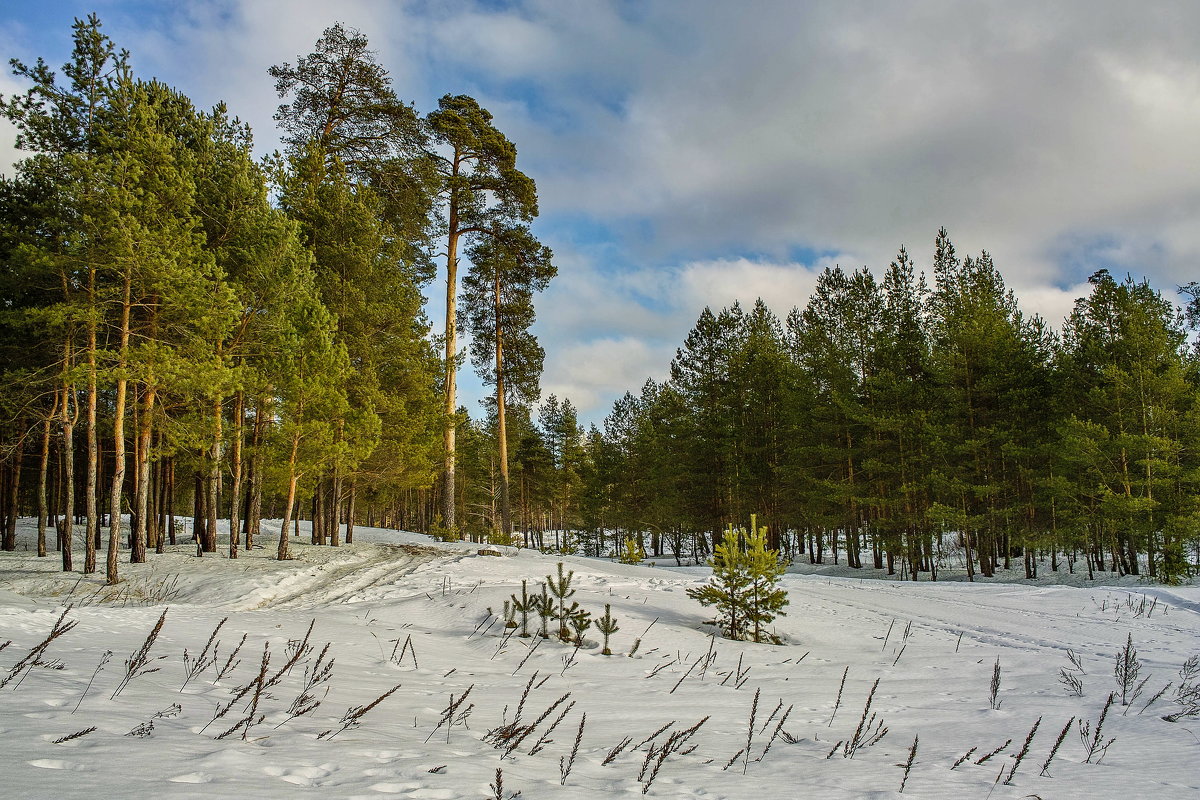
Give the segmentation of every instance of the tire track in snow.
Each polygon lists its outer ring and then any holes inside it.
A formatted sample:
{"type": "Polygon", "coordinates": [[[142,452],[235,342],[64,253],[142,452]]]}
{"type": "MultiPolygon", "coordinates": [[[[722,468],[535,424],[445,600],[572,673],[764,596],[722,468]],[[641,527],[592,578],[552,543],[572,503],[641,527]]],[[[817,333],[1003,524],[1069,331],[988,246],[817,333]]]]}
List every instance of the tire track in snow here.
{"type": "Polygon", "coordinates": [[[291,575],[280,584],[278,592],[247,606],[246,610],[267,608],[278,609],[307,609],[353,601],[370,589],[393,583],[403,576],[432,561],[454,557],[456,554],[419,546],[373,543],[365,548],[361,546],[345,551],[345,556],[291,575]]]}
{"type": "MultiPolygon", "coordinates": [[[[831,585],[816,581],[798,581],[789,586],[802,595],[854,611],[861,617],[877,616],[882,624],[895,618],[955,637],[961,630],[970,639],[982,644],[1038,652],[1049,651],[1061,654],[1075,642],[1074,649],[1092,657],[1105,658],[1111,656],[1111,642],[1125,634],[1114,635],[1114,619],[1085,616],[1086,603],[1095,597],[1092,593],[1062,594],[1057,590],[1044,590],[1063,599],[1079,599],[1080,609],[1070,610],[1055,602],[1053,610],[1037,610],[1023,604],[1005,608],[1003,591],[985,593],[986,602],[971,602],[972,593],[933,594],[926,591],[916,596],[908,591],[908,586],[870,591],[862,602],[846,595],[860,590],[857,585],[836,582],[831,585]],[[985,609],[994,616],[990,619],[983,617],[980,612],[985,609]],[[1082,641],[1081,632],[1092,642],[1082,641]]],[[[1177,619],[1121,619],[1147,644],[1156,643],[1150,637],[1165,639],[1197,636],[1195,626],[1177,623],[1177,619]]],[[[1183,620],[1191,622],[1189,614],[1183,620]]]]}

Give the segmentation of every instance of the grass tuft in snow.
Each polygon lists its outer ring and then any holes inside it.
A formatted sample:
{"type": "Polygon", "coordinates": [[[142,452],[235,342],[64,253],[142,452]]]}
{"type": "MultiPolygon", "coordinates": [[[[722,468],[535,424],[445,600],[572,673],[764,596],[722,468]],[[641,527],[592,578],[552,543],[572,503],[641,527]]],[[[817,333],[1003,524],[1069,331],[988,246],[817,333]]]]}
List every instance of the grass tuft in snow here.
{"type": "MultiPolygon", "coordinates": [[[[148,666],[152,663],[150,656],[150,652],[164,624],[168,609],[165,608],[140,648],[136,651],[125,661],[126,673],[109,699],[116,699],[134,678],[151,673],[157,672],[160,668],[148,666]]],[[[158,656],[154,661],[162,660],[166,656],[158,656]]]]}
{"type": "Polygon", "coordinates": [[[37,644],[15,665],[8,672],[0,681],[0,689],[19,677],[17,684],[19,686],[25,675],[35,667],[61,668],[61,663],[56,660],[43,661],[42,657],[49,646],[56,640],[74,628],[77,624],[77,620],[67,620],[67,616],[73,606],[68,605],[53,624],[50,631],[42,641],[37,644]]]}

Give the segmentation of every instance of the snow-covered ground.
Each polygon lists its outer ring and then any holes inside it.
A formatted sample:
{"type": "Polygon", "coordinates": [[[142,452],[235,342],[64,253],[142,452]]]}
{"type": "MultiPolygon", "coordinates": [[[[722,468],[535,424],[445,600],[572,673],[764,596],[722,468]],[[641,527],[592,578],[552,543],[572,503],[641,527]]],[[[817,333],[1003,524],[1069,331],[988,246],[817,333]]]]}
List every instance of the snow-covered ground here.
{"type": "MultiPolygon", "coordinates": [[[[232,561],[219,554],[197,559],[190,543],[140,565],[121,564],[123,584],[105,589],[101,577],[60,573],[57,553],[40,560],[26,549],[0,554],[0,645],[0,723],[4,797],[494,798],[497,769],[502,770],[503,796],[589,798],[622,794],[688,798],[892,797],[898,792],[914,740],[920,737],[903,795],[930,798],[1200,798],[1200,718],[1166,721],[1183,662],[1200,651],[1200,590],[1133,583],[1089,588],[991,583],[873,581],[815,573],[786,575],[791,604],[774,627],[784,646],[739,643],[711,637],[710,614],[684,593],[705,580],[707,569],[640,567],[505,549],[502,555],[479,554],[480,545],[437,543],[419,535],[357,528],[355,545],[333,549],[293,539],[294,562],[272,561],[277,525],[264,531],[265,546],[232,561]],[[489,617],[513,593],[553,573],[558,560],[575,573],[576,601],[598,617],[609,603],[621,629],[612,637],[613,657],[602,656],[594,627],[582,648],[513,635],[489,617]],[[1095,727],[1114,683],[1114,657],[1131,634],[1147,682],[1138,700],[1107,712],[1100,743],[1116,740],[1087,764],[1077,721],[1095,727]],[[308,694],[320,706],[297,717],[288,714],[309,677],[333,660],[331,677],[308,694]],[[875,683],[868,720],[886,736],[846,757],[875,683]],[[216,662],[185,683],[186,674],[223,618],[216,662]],[[13,671],[49,634],[70,603],[62,624],[77,623],[49,643],[31,668],[13,671]],[[165,620],[138,673],[113,697],[164,611],[165,620]],[[289,671],[280,672],[312,623],[309,648],[289,671]],[[1084,696],[1074,696],[1059,680],[1063,667],[1078,675],[1084,696]],[[262,673],[265,691],[250,690],[235,704],[229,702],[262,673]],[[1074,717],[1050,766],[1041,773],[1058,735],[1074,717]],[[990,689],[998,660],[1001,678],[993,709],[990,689]],[[344,728],[345,714],[356,707],[366,711],[344,728]],[[225,663],[245,634],[237,659],[225,663]]],[[[21,548],[31,545],[32,524],[21,521],[21,548]]]]}

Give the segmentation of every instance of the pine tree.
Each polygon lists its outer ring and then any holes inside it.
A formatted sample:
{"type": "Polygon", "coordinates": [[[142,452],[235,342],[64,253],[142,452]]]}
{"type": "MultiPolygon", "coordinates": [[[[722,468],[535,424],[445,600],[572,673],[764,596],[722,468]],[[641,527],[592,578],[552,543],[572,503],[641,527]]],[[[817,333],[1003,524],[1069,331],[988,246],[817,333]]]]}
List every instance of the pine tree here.
{"type": "Polygon", "coordinates": [[[767,548],[767,530],[756,526],[756,516],[751,517],[752,531],[728,526],[712,557],[713,579],[703,587],[688,589],[687,594],[706,606],[715,605],[719,613],[719,623],[728,639],[751,639],[758,642],[775,640],[762,628],[776,617],[788,603],[787,592],[776,585],[784,570],[776,551],[767,548]]]}
{"type": "Polygon", "coordinates": [[[442,516],[447,529],[456,530],[455,444],[457,401],[457,300],[459,247],[464,238],[486,238],[501,226],[528,223],[538,214],[535,182],[516,168],[516,148],[492,123],[492,115],[471,98],[463,95],[444,95],[439,102],[439,109],[427,116],[427,124],[434,142],[447,152],[430,151],[435,165],[446,230],[446,260],[447,270],[444,345],[444,462],[442,516]]]}
{"type": "Polygon", "coordinates": [[[534,321],[533,293],[544,290],[556,273],[550,250],[542,245],[523,227],[501,229],[497,227],[489,238],[480,240],[468,251],[472,266],[464,279],[460,314],[471,337],[471,361],[480,377],[495,387],[494,403],[496,412],[499,474],[500,535],[507,540],[513,532],[510,504],[508,438],[506,411],[511,398],[518,402],[533,402],[540,393],[539,384],[545,353],[530,329],[534,321]]]}

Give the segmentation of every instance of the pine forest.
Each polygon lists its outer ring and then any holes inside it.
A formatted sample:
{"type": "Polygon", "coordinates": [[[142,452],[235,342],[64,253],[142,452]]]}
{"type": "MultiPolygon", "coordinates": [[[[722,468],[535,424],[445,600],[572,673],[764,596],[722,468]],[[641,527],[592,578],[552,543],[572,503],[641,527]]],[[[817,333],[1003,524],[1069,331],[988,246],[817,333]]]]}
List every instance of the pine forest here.
{"type": "MultiPolygon", "coordinates": [[[[787,560],[874,567],[900,579],[935,580],[952,550],[971,576],[1036,577],[1039,570],[1140,575],[1166,584],[1186,581],[1200,565],[1200,381],[1193,329],[1200,317],[1197,285],[1154,287],[1141,277],[1096,270],[1065,321],[1026,314],[989,253],[960,254],[945,229],[936,231],[932,264],[916,264],[903,246],[887,267],[825,268],[812,295],[780,318],[763,302],[702,310],[661,380],[650,380],[619,398],[601,424],[584,427],[570,398],[543,395],[540,383],[546,351],[533,332],[535,299],[557,275],[553,253],[537,239],[538,190],[518,164],[517,149],[472,96],[448,94],[426,112],[401,98],[363,33],[339,24],[327,29],[309,54],[271,68],[283,151],[256,160],[250,129],[220,105],[204,111],[173,87],[137,76],[95,16],[75,22],[72,59],[57,72],[44,62],[12,64],[29,90],[4,97],[3,114],[17,126],[25,158],[0,187],[0,345],[5,391],[0,399],[0,522],[5,550],[15,549],[17,517],[37,517],[37,555],[61,558],[62,568],[119,582],[122,562],[142,563],[171,544],[194,542],[198,556],[216,552],[218,525],[228,523],[228,558],[260,545],[260,522],[281,519],[285,533],[307,521],[313,545],[352,543],[355,525],[388,527],[555,552],[617,557],[630,545],[684,563],[706,562],[728,527],[758,516],[773,548],[787,560]],[[466,361],[493,393],[481,413],[462,407],[455,388],[466,361]],[[445,280],[445,328],[431,332],[423,292],[445,280]]],[[[282,535],[276,557],[289,559],[289,535],[282,535]]]]}

